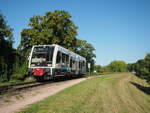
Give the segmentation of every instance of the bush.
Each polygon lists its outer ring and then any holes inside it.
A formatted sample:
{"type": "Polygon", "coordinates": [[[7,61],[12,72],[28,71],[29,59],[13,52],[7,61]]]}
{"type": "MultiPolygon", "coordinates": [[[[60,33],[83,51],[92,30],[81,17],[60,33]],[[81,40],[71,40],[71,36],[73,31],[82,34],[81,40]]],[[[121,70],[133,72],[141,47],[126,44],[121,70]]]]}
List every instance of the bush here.
{"type": "Polygon", "coordinates": [[[123,61],[121,61],[117,60],[119,61],[114,61],[109,64],[108,67],[107,67],[110,72],[127,72],[127,64],[123,61]]]}
{"type": "Polygon", "coordinates": [[[7,78],[7,65],[4,61],[3,57],[0,57],[0,80],[1,82],[9,80],[7,78]]]}
{"type": "Polygon", "coordinates": [[[28,71],[27,64],[23,64],[20,66],[16,67],[16,69],[13,75],[12,74],[12,79],[17,79],[22,80],[26,77],[28,76],[28,71]]]}
{"type": "Polygon", "coordinates": [[[12,77],[12,79],[22,80],[26,77],[24,75],[20,74],[13,74],[12,77]]]}
{"type": "Polygon", "coordinates": [[[16,51],[15,64],[14,62],[13,69],[13,74],[11,78],[13,79],[17,79],[21,80],[28,76],[28,63],[26,57],[24,57],[24,56],[20,51],[16,51]]]}

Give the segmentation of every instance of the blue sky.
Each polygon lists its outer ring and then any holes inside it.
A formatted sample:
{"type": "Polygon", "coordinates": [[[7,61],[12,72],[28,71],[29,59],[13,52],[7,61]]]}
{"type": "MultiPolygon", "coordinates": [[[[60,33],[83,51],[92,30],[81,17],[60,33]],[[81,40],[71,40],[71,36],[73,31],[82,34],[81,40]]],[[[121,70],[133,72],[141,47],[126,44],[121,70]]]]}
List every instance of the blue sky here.
{"type": "Polygon", "coordinates": [[[27,24],[29,23],[29,18],[35,15],[41,15],[41,16],[45,14],[45,12],[52,11],[59,9],[67,10],[72,16],[71,20],[72,19],[77,26],[79,27],[78,32],[78,39],[86,40],[90,43],[95,47],[96,59],[96,64],[105,65],[109,64],[112,60],[123,60],[127,63],[131,63],[135,62],[139,59],[143,58],[150,50],[150,0],[0,0],[0,10],[6,18],[10,27],[14,29],[14,36],[15,42],[13,46],[16,48],[20,42],[20,33],[23,28],[27,28],[27,24]]]}

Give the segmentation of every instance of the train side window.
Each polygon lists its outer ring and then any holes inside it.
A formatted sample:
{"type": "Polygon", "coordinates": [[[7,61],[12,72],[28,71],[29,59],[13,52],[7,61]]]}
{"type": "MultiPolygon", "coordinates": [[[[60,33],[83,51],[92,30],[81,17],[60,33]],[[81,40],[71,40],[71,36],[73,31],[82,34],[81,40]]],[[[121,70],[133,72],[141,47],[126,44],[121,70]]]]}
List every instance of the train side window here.
{"type": "Polygon", "coordinates": [[[75,67],[77,70],[78,66],[78,61],[76,59],[75,63],[75,67]]]}
{"type": "Polygon", "coordinates": [[[66,54],[66,63],[69,63],[69,55],[66,54]]]}
{"type": "Polygon", "coordinates": [[[79,69],[81,69],[81,62],[79,62],[79,69]]]}
{"type": "Polygon", "coordinates": [[[75,60],[73,60],[72,63],[72,67],[75,68],[75,60]]]}
{"type": "Polygon", "coordinates": [[[85,61],[83,61],[83,68],[85,65],[85,61]]]}
{"type": "Polygon", "coordinates": [[[57,57],[56,63],[60,63],[61,61],[61,52],[59,51],[58,50],[57,57]]]}
{"type": "Polygon", "coordinates": [[[63,63],[67,62],[64,60],[66,60],[66,56],[63,52],[62,54],[62,63],[63,63]]]}
{"type": "Polygon", "coordinates": [[[53,57],[54,47],[48,47],[48,53],[50,53],[46,56],[49,57],[47,59],[48,61],[52,61],[53,57]]]}
{"type": "Polygon", "coordinates": [[[80,66],[82,70],[83,63],[82,65],[82,61],[80,65],[82,66],[80,66]]]}
{"type": "Polygon", "coordinates": [[[72,62],[73,64],[72,58],[70,58],[70,68],[72,68],[72,62]]]}

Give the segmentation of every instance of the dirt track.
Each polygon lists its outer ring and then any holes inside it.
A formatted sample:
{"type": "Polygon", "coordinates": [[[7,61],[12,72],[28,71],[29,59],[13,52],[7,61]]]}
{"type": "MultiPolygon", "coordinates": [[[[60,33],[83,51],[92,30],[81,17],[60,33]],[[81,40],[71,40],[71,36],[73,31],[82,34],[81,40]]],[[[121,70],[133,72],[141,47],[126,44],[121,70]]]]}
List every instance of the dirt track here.
{"type": "Polygon", "coordinates": [[[13,113],[25,107],[30,104],[34,103],[41,100],[58,92],[66,88],[76,84],[84,80],[86,80],[86,78],[81,78],[77,79],[65,81],[60,82],[47,85],[45,87],[37,88],[31,91],[23,92],[25,93],[18,96],[11,98],[4,102],[2,101],[0,101],[0,113],[13,113]]]}

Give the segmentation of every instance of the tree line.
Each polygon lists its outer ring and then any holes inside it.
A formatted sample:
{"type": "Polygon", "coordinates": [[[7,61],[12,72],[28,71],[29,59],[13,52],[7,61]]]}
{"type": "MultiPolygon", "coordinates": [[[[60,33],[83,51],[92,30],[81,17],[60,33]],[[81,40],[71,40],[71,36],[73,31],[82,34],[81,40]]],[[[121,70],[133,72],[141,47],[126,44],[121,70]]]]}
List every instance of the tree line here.
{"type": "Polygon", "coordinates": [[[3,81],[8,81],[11,79],[21,79],[21,80],[28,76],[28,70],[27,65],[28,67],[28,61],[27,59],[32,46],[34,45],[45,44],[57,44],[62,46],[74,52],[79,54],[87,59],[87,62],[92,63],[91,70],[94,70],[94,59],[96,56],[94,52],[95,49],[92,44],[91,44],[85,40],[78,39],[77,36],[77,30],[78,28],[71,19],[71,15],[67,11],[61,10],[56,10],[52,12],[46,12],[44,16],[36,15],[30,18],[29,21],[28,27],[24,29],[22,29],[21,34],[21,40],[19,46],[15,50],[12,46],[14,41],[13,34],[13,29],[9,26],[8,26],[5,18],[1,13],[0,16],[0,80],[3,81]]]}
{"type": "Polygon", "coordinates": [[[2,80],[6,81],[10,79],[10,76],[8,75],[12,74],[13,67],[15,54],[15,49],[12,48],[13,40],[13,29],[8,26],[6,22],[5,18],[1,13],[0,15],[0,78],[1,78],[0,80],[2,80]]]}
{"type": "Polygon", "coordinates": [[[109,64],[105,66],[95,65],[95,68],[97,72],[103,74],[117,72],[127,72],[128,70],[127,65],[124,61],[118,60],[114,60],[116,61],[113,61],[109,64]]]}
{"type": "Polygon", "coordinates": [[[106,66],[95,65],[95,69],[98,73],[102,74],[116,72],[131,72],[135,74],[137,76],[141,78],[146,79],[149,83],[150,81],[150,53],[148,53],[145,57],[144,59],[141,59],[134,63],[131,63],[127,64],[123,61],[117,60],[118,61],[113,61],[109,64],[106,66]]]}
{"type": "Polygon", "coordinates": [[[132,64],[128,64],[128,68],[130,72],[135,72],[138,77],[145,79],[150,82],[150,53],[148,53],[145,57],[144,59],[141,59],[137,61],[137,62],[132,64]]]}

